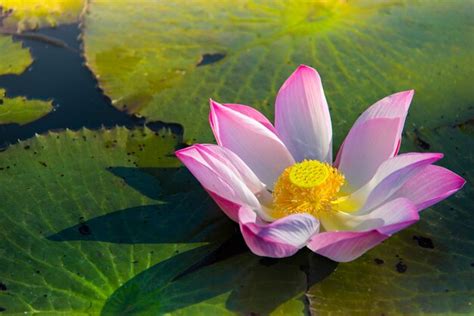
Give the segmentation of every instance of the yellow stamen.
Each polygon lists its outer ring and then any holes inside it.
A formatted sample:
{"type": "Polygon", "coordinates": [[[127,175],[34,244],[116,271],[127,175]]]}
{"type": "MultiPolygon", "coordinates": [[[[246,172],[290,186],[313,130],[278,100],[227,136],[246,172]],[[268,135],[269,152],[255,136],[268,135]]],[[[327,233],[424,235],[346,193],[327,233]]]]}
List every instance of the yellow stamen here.
{"type": "Polygon", "coordinates": [[[315,160],[305,160],[285,169],[276,182],[273,193],[273,198],[272,217],[279,218],[298,213],[309,213],[316,217],[322,212],[331,212],[342,196],[341,189],[345,182],[345,178],[337,169],[326,163],[315,160]]]}

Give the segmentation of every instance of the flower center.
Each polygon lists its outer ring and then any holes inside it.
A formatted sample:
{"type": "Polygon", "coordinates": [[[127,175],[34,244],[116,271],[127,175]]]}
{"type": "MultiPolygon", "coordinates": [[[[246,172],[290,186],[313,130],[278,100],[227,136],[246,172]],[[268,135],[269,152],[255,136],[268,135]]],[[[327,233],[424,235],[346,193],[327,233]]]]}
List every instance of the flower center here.
{"type": "Polygon", "coordinates": [[[315,160],[304,160],[285,169],[276,182],[273,193],[273,198],[272,217],[279,218],[298,213],[308,213],[318,218],[321,212],[329,212],[333,209],[335,201],[341,197],[340,189],[345,182],[345,178],[337,169],[326,163],[315,160]]]}

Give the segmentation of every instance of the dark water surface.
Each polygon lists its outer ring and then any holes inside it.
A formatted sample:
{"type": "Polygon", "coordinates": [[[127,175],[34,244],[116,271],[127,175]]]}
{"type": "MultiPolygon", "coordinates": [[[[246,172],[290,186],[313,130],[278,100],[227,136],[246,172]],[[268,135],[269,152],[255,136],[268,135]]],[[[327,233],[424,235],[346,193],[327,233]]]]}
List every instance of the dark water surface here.
{"type": "MultiPolygon", "coordinates": [[[[23,126],[15,124],[0,125],[0,148],[13,143],[20,139],[27,139],[38,133],[67,128],[72,129],[78,129],[85,127],[93,129],[100,128],[101,126],[110,127],[117,125],[130,127],[144,124],[144,119],[129,115],[114,108],[109,100],[98,87],[97,82],[88,68],[84,65],[85,61],[81,52],[80,30],[77,24],[72,24],[51,28],[41,29],[35,34],[42,34],[65,42],[71,49],[56,46],[49,43],[27,38],[15,38],[23,42],[23,46],[29,48],[34,59],[33,63],[22,75],[8,75],[0,76],[0,87],[5,88],[8,97],[25,96],[29,99],[52,99],[55,110],[43,118],[23,126]]],[[[152,123],[153,128],[169,127],[176,132],[180,132],[179,126],[167,125],[160,123],[152,123]]]]}

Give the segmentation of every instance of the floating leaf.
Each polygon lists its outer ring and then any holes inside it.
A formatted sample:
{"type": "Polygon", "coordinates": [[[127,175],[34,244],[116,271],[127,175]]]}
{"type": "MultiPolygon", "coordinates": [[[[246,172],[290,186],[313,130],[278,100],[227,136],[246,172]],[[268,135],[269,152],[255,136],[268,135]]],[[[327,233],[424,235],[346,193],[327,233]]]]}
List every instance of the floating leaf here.
{"type": "Polygon", "coordinates": [[[184,253],[180,258],[174,257],[175,261],[163,262],[147,270],[127,283],[113,294],[103,309],[103,315],[119,315],[123,314],[144,315],[160,315],[168,313],[179,315],[222,315],[277,314],[304,315],[304,305],[302,299],[306,286],[306,276],[300,268],[297,261],[305,261],[306,257],[303,253],[297,258],[291,258],[280,260],[262,259],[250,254],[244,254],[211,265],[181,276],[176,271],[189,260],[184,253]]]}
{"type": "Polygon", "coordinates": [[[10,147],[0,154],[0,220],[2,224],[0,243],[0,310],[14,314],[33,313],[56,314],[98,314],[106,300],[118,288],[138,274],[158,263],[170,260],[182,252],[189,260],[180,264],[181,272],[203,259],[228,235],[230,222],[191,178],[180,176],[179,163],[172,153],[179,140],[169,133],[156,133],[148,129],[128,130],[124,127],[111,130],[52,133],[39,136],[10,147]],[[173,174],[179,192],[153,174],[173,174]],[[146,168],[139,169],[140,161],[146,161],[146,168]]]}
{"type": "Polygon", "coordinates": [[[85,4],[85,0],[4,0],[0,0],[0,15],[3,18],[1,28],[4,30],[21,32],[27,30],[36,29],[40,27],[54,27],[60,24],[77,22],[85,4]]]}
{"type": "MultiPolygon", "coordinates": [[[[15,123],[23,125],[42,117],[51,111],[53,107],[51,101],[32,100],[28,100],[22,97],[10,98],[5,97],[5,90],[0,88],[0,124],[15,123]]],[[[18,42],[14,42],[10,36],[4,36],[0,35],[0,75],[13,74],[20,75],[33,61],[28,49],[22,48],[22,44],[18,42]]]]}
{"type": "Polygon", "coordinates": [[[9,98],[5,97],[5,90],[0,88],[0,124],[15,123],[22,125],[38,119],[49,113],[53,108],[52,101],[32,100],[27,100],[26,98],[22,97],[9,98]]]}
{"type": "Polygon", "coordinates": [[[472,56],[474,50],[473,1],[249,1],[213,1],[195,0],[184,4],[178,1],[146,1],[139,4],[124,0],[91,0],[85,17],[84,46],[88,65],[96,75],[100,85],[116,107],[145,116],[147,119],[181,123],[184,127],[186,140],[211,141],[212,137],[207,121],[209,97],[219,101],[249,104],[272,117],[274,99],[279,87],[299,63],[315,66],[321,74],[331,109],[337,145],[356,118],[367,106],[390,93],[413,88],[417,90],[409,122],[432,127],[438,124],[459,120],[458,113],[463,109],[469,109],[468,115],[474,114],[471,104],[474,98],[472,56]]]}
{"type": "Polygon", "coordinates": [[[221,247],[219,251],[214,251],[236,228],[210,200],[207,194],[185,169],[179,168],[180,164],[172,154],[179,141],[171,134],[154,132],[148,129],[116,128],[112,130],[49,133],[15,145],[0,154],[0,178],[1,192],[0,219],[3,224],[0,233],[0,308],[8,313],[76,313],[112,315],[123,314],[156,314],[171,313],[179,315],[246,314],[299,315],[305,311],[303,296],[308,284],[305,272],[312,269],[319,280],[331,272],[335,265],[305,249],[292,258],[278,259],[261,258],[248,252],[239,234],[221,247]]]}
{"type": "Polygon", "coordinates": [[[472,299],[474,295],[474,284],[472,280],[474,261],[474,250],[473,237],[474,217],[472,216],[474,171],[474,163],[472,149],[474,133],[473,121],[461,125],[437,128],[433,131],[421,131],[410,133],[405,142],[412,141],[416,146],[405,146],[418,151],[426,150],[446,153],[441,163],[461,174],[467,181],[465,187],[453,197],[421,213],[421,220],[413,227],[397,234],[356,261],[348,264],[340,264],[335,272],[325,280],[311,288],[308,295],[312,311],[319,315],[379,315],[416,314],[473,314],[474,310],[472,299]]]}
{"type": "Polygon", "coordinates": [[[21,74],[33,61],[28,49],[22,48],[22,44],[18,42],[14,42],[10,36],[4,36],[0,35],[0,75],[11,74],[21,74]]]}

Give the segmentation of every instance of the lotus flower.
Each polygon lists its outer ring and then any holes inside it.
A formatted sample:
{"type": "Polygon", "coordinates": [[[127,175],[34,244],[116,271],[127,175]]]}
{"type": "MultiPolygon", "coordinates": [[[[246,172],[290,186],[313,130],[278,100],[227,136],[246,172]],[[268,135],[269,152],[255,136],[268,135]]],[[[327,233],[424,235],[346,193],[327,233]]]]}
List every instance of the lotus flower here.
{"type": "Polygon", "coordinates": [[[432,164],[444,156],[439,153],[407,153],[398,155],[404,123],[414,90],[396,93],[376,102],[358,118],[342,144],[334,162],[332,151],[332,129],[329,110],[319,75],[314,68],[301,65],[286,81],[278,92],[275,108],[275,126],[258,111],[245,105],[210,102],[210,124],[218,145],[210,144],[196,144],[176,152],[177,156],[198,180],[229,218],[238,223],[245,242],[255,255],[279,258],[290,256],[305,246],[317,253],[339,262],[352,261],[393,234],[420,220],[418,212],[457,192],[466,182],[453,172],[432,164]]]}

